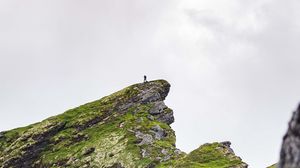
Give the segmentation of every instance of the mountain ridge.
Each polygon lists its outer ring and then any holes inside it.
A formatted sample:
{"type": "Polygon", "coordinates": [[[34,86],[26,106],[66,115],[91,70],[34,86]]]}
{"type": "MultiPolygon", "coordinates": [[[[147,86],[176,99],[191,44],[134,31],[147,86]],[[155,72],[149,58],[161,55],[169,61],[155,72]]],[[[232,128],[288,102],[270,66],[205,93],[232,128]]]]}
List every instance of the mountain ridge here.
{"type": "Polygon", "coordinates": [[[151,168],[158,167],[183,167],[223,168],[227,167],[236,168],[246,168],[248,165],[242,161],[240,157],[236,156],[230,146],[230,142],[217,142],[204,144],[197,149],[187,154],[176,148],[176,136],[174,131],[170,126],[174,121],[173,110],[166,106],[164,101],[168,94],[171,86],[166,80],[156,80],[148,82],[135,84],[100,99],[69,110],[61,114],[46,119],[42,121],[28,126],[6,131],[0,133],[0,164],[2,168],[11,167],[93,167],[120,168],[143,167],[151,168]]]}

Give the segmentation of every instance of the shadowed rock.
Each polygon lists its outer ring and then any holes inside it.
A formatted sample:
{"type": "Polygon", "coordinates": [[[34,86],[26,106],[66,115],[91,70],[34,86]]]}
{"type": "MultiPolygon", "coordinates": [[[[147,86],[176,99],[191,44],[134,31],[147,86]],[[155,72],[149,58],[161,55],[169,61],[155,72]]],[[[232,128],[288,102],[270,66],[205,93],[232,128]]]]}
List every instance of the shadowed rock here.
{"type": "Polygon", "coordinates": [[[150,131],[152,133],[154,133],[155,137],[154,135],[155,139],[156,139],[160,140],[166,137],[166,132],[158,125],[156,125],[152,127],[150,131]]]}
{"type": "Polygon", "coordinates": [[[300,166],[300,106],[298,106],[298,109],[293,113],[292,118],[289,123],[288,130],[284,137],[283,136],[283,141],[281,150],[280,155],[280,161],[278,165],[278,168],[299,168],[300,166]]]}

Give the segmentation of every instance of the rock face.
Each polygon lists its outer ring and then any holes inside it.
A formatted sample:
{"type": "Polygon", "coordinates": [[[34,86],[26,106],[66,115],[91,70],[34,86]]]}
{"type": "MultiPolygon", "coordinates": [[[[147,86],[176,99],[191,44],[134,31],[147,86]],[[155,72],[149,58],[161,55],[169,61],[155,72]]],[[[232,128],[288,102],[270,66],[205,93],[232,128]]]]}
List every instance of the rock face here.
{"type": "Polygon", "coordinates": [[[289,123],[288,131],[287,132],[283,138],[282,148],[281,149],[280,156],[280,160],[278,166],[280,168],[299,168],[300,166],[300,106],[298,106],[298,108],[293,114],[292,118],[289,123]]]}
{"type": "Polygon", "coordinates": [[[229,142],[206,144],[197,149],[189,154],[180,151],[175,145],[176,138],[174,132],[170,126],[174,121],[173,111],[165,105],[164,101],[170,89],[170,84],[164,80],[158,80],[145,83],[135,84],[99,100],[69,110],[59,115],[51,117],[43,121],[24,127],[15,129],[8,131],[0,132],[0,168],[32,168],[64,167],[125,168],[158,168],[163,167],[176,168],[174,167],[183,168],[197,167],[206,168],[244,168],[248,166],[239,157],[235,156],[229,142]]]}

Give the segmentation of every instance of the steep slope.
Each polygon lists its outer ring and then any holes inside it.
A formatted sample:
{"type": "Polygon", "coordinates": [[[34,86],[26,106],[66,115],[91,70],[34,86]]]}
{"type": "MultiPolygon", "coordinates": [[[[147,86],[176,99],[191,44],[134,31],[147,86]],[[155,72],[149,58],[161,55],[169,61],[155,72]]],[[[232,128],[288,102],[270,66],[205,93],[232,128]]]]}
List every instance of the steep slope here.
{"type": "Polygon", "coordinates": [[[300,118],[300,104],[297,109],[293,114],[291,119],[288,125],[288,129],[285,135],[284,134],[280,155],[280,160],[278,164],[278,168],[299,168],[300,166],[300,118]]]}
{"type": "Polygon", "coordinates": [[[167,81],[159,80],[150,82],[132,85],[120,91],[96,101],[89,103],[67,111],[63,114],[51,117],[41,122],[24,127],[11,130],[0,133],[0,164],[2,168],[11,167],[21,168],[32,167],[90,167],[123,168],[146,167],[150,168],[159,167],[197,167],[226,168],[230,167],[241,168],[248,166],[239,157],[235,156],[228,142],[220,143],[205,144],[189,154],[185,154],[175,147],[175,132],[171,129],[170,124],[174,122],[173,111],[169,108],[163,102],[169,91],[170,85],[167,81]]]}

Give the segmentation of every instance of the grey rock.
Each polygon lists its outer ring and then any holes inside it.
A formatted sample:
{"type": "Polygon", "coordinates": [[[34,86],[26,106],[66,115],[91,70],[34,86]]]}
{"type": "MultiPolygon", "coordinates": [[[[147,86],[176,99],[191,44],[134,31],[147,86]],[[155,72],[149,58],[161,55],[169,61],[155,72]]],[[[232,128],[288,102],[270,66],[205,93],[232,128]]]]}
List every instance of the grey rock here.
{"type": "Polygon", "coordinates": [[[142,92],[142,93],[141,100],[142,98],[141,102],[144,103],[154,102],[162,99],[159,93],[154,90],[155,89],[152,89],[148,90],[146,92],[142,92]]]}
{"type": "Polygon", "coordinates": [[[67,165],[70,165],[75,163],[76,159],[75,157],[70,157],[68,161],[67,160],[67,165]]]}
{"type": "Polygon", "coordinates": [[[150,115],[148,115],[147,118],[152,121],[155,119],[154,116],[150,115]]]}
{"type": "Polygon", "coordinates": [[[173,123],[174,121],[173,111],[170,109],[169,108],[169,112],[165,112],[163,113],[158,115],[157,120],[161,122],[163,122],[169,125],[173,123]]]}
{"type": "Polygon", "coordinates": [[[87,164],[85,164],[81,167],[84,168],[88,168],[90,166],[87,164]]]}
{"type": "Polygon", "coordinates": [[[119,124],[119,128],[123,128],[125,126],[125,122],[123,122],[119,124]]]}
{"type": "Polygon", "coordinates": [[[278,168],[299,168],[300,166],[300,104],[298,108],[294,113],[293,112],[292,118],[289,123],[289,126],[287,132],[283,138],[283,140],[280,155],[280,160],[278,166],[278,168]]]}
{"type": "Polygon", "coordinates": [[[229,147],[231,146],[231,142],[229,141],[225,141],[223,142],[219,142],[223,145],[229,147]]]}
{"type": "Polygon", "coordinates": [[[143,122],[143,118],[141,117],[140,117],[136,119],[136,122],[139,123],[143,122]]]}
{"type": "Polygon", "coordinates": [[[150,163],[150,164],[145,167],[147,168],[155,168],[155,164],[154,163],[150,163]]]}
{"type": "Polygon", "coordinates": [[[0,132],[0,138],[4,137],[4,133],[2,132],[0,132]]]}
{"type": "Polygon", "coordinates": [[[235,167],[232,168],[248,168],[248,164],[244,163],[241,163],[241,164],[235,167]]]}
{"type": "Polygon", "coordinates": [[[123,113],[127,111],[130,108],[138,104],[144,104],[162,101],[165,100],[165,99],[168,94],[170,89],[170,85],[167,81],[162,80],[158,81],[153,81],[142,84],[136,85],[137,86],[133,89],[139,92],[138,94],[131,97],[127,100],[126,101],[120,100],[115,100],[118,102],[114,108],[112,108],[112,111],[115,110],[119,112],[119,113],[123,113]]]}
{"type": "Polygon", "coordinates": [[[167,107],[163,101],[158,101],[160,102],[155,102],[153,106],[150,110],[150,114],[155,115],[155,114],[159,114],[163,113],[163,112],[167,107]]]}
{"type": "Polygon", "coordinates": [[[168,154],[168,150],[166,149],[162,149],[161,152],[162,154],[167,155],[168,154]]]}
{"type": "Polygon", "coordinates": [[[185,152],[180,151],[182,150],[177,149],[175,151],[174,149],[174,154],[177,155],[183,154],[185,152]]]}
{"type": "Polygon", "coordinates": [[[89,147],[91,148],[87,148],[87,149],[83,151],[83,155],[88,155],[94,152],[95,150],[95,148],[93,147],[89,147]]]}
{"type": "Polygon", "coordinates": [[[135,134],[136,137],[140,140],[142,141],[137,145],[141,145],[139,146],[143,145],[147,145],[152,144],[154,140],[153,141],[153,137],[149,134],[145,134],[139,131],[138,130],[135,134]]]}
{"type": "Polygon", "coordinates": [[[158,156],[158,157],[155,158],[156,161],[161,161],[162,159],[162,158],[158,156]]]}
{"type": "Polygon", "coordinates": [[[161,101],[165,100],[165,98],[168,94],[170,89],[170,84],[166,81],[159,81],[161,82],[154,81],[150,81],[152,82],[148,82],[141,85],[140,86],[138,89],[142,91],[137,97],[138,102],[143,103],[143,104],[152,102],[161,101]]]}
{"type": "Polygon", "coordinates": [[[166,137],[167,136],[167,132],[166,134],[165,130],[164,130],[158,125],[156,125],[152,127],[150,131],[150,132],[154,133],[154,137],[155,139],[160,140],[166,137]]]}
{"type": "Polygon", "coordinates": [[[149,152],[145,149],[144,150],[143,148],[141,153],[143,158],[145,158],[150,156],[149,152]]]}
{"type": "Polygon", "coordinates": [[[124,168],[121,163],[116,163],[111,166],[107,167],[104,168],[124,168]]]}
{"type": "Polygon", "coordinates": [[[118,106],[118,110],[121,111],[127,110],[128,109],[134,105],[134,103],[131,102],[118,106]]]}
{"type": "Polygon", "coordinates": [[[220,142],[220,144],[221,144],[227,149],[229,153],[235,154],[233,150],[230,146],[231,146],[231,142],[229,141],[223,141],[225,142],[220,142]]]}
{"type": "Polygon", "coordinates": [[[162,162],[164,162],[170,160],[171,156],[170,158],[170,155],[168,155],[164,157],[161,161],[162,162]]]}

